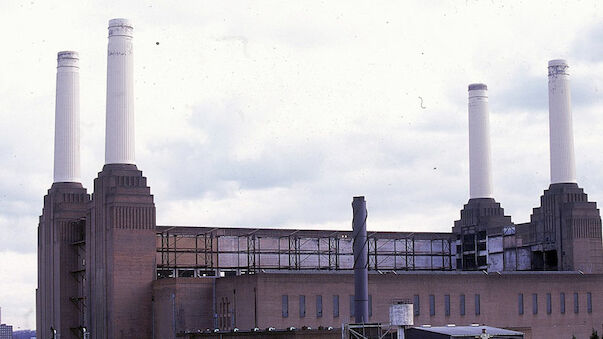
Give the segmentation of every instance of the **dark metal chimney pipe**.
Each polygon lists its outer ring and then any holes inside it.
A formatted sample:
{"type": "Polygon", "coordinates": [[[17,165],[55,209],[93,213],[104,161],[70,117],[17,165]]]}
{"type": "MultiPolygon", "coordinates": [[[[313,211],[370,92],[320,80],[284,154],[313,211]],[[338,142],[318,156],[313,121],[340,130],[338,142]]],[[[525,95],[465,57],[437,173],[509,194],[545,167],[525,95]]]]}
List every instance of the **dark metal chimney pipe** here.
{"type": "Polygon", "coordinates": [[[368,255],[367,240],[366,221],[367,217],[366,202],[363,196],[353,197],[352,207],[353,209],[353,244],[354,266],[354,278],[355,288],[354,307],[355,323],[368,323],[368,255]]]}

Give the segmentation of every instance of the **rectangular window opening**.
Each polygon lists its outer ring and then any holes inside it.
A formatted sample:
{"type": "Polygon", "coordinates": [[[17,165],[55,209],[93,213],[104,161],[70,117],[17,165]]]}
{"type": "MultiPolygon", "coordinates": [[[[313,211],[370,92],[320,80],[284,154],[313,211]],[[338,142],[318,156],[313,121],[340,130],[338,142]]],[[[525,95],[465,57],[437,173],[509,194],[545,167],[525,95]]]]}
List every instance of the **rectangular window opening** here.
{"type": "Polygon", "coordinates": [[[587,292],[587,313],[592,313],[592,296],[591,292],[587,292]]]}
{"type": "Polygon", "coordinates": [[[523,315],[524,314],[524,310],[523,295],[524,294],[520,293],[518,295],[518,313],[519,315],[523,315]]]}
{"type": "Polygon", "coordinates": [[[574,293],[574,313],[579,313],[579,297],[578,293],[574,293]]]}
{"type": "Polygon", "coordinates": [[[420,314],[420,300],[419,295],[414,295],[413,300],[413,308],[414,316],[419,316],[420,314]]]}
{"type": "Polygon", "coordinates": [[[460,296],[460,315],[463,316],[465,315],[465,296],[466,295],[462,294],[460,296]]]}
{"type": "Polygon", "coordinates": [[[551,314],[552,312],[552,298],[551,293],[547,293],[546,296],[546,300],[547,314],[551,314]]]}
{"type": "Polygon", "coordinates": [[[305,296],[306,295],[300,295],[299,298],[299,312],[300,318],[301,318],[305,317],[306,313],[305,296]]]}
{"type": "Polygon", "coordinates": [[[533,314],[538,314],[538,296],[535,292],[533,295],[532,293],[532,298],[533,314]]]}
{"type": "Polygon", "coordinates": [[[433,295],[429,295],[429,305],[430,311],[429,309],[430,316],[435,316],[435,296],[433,295]]]}
{"type": "Polygon", "coordinates": [[[480,296],[479,294],[475,294],[475,315],[480,315],[481,311],[480,306],[480,296]]]}
{"type": "Polygon", "coordinates": [[[322,306],[322,297],[321,295],[317,295],[316,298],[316,317],[318,318],[322,317],[322,311],[323,313],[322,306]]]}
{"type": "Polygon", "coordinates": [[[335,318],[339,317],[339,295],[333,295],[333,317],[335,318]]]}
{"type": "Polygon", "coordinates": [[[565,313],[565,293],[561,292],[563,293],[560,293],[560,313],[563,314],[565,313]]]}
{"type": "Polygon", "coordinates": [[[445,316],[450,316],[450,295],[446,295],[444,296],[445,316]]]}
{"type": "Polygon", "coordinates": [[[288,316],[288,295],[282,295],[282,316],[283,318],[287,318],[288,316]]]}

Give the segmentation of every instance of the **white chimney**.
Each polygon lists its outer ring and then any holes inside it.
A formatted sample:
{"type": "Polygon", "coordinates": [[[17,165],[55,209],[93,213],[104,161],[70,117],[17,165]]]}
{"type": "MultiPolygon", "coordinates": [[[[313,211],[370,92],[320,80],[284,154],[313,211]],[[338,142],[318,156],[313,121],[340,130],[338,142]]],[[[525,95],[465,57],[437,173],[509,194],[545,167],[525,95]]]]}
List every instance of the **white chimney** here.
{"type": "Polygon", "coordinates": [[[111,19],[109,23],[107,70],[106,126],[105,164],[135,164],[135,127],[133,81],[133,47],[132,43],[133,27],[128,19],[111,19]]]}
{"type": "Polygon", "coordinates": [[[567,73],[568,65],[565,60],[558,59],[549,61],[548,66],[549,111],[550,156],[551,183],[576,183],[573,131],[572,118],[570,100],[569,74],[567,73]]]}
{"type": "Polygon", "coordinates": [[[492,198],[491,157],[490,149],[488,99],[486,84],[470,84],[468,88],[469,95],[468,104],[469,138],[470,181],[470,199],[481,198],[492,198]]]}
{"type": "Polygon", "coordinates": [[[80,111],[79,88],[79,57],[77,52],[69,51],[58,52],[57,65],[55,121],[54,167],[54,182],[80,182],[80,134],[79,125],[80,119],[79,115],[80,111]]]}

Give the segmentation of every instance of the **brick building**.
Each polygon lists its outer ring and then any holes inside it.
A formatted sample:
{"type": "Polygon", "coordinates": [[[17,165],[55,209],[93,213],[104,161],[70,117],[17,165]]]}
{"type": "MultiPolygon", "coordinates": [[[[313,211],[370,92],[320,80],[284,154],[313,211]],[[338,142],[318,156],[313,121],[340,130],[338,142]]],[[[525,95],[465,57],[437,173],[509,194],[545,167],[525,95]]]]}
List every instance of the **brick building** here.
{"type": "MultiPolygon", "coordinates": [[[[54,181],[45,198],[38,229],[37,338],[175,338],[180,332],[210,329],[233,330],[237,328],[339,327],[352,321],[353,277],[352,231],[157,226],[153,196],[141,171],[135,166],[134,143],[132,24],[124,18],[109,21],[107,80],[107,116],[105,165],[95,180],[91,195],[79,180],[79,55],[72,51],[58,53],[54,181]]],[[[515,224],[493,197],[490,178],[487,100],[487,87],[482,83],[469,85],[470,157],[470,198],[450,233],[410,232],[369,232],[367,240],[369,279],[369,319],[375,322],[388,322],[388,308],[397,300],[413,301],[415,323],[435,325],[480,323],[525,332],[527,338],[586,338],[593,328],[603,331],[603,253],[600,212],[575,181],[569,96],[565,61],[555,59],[549,63],[551,130],[551,184],[541,198],[541,205],[534,209],[529,223],[515,224]]]]}

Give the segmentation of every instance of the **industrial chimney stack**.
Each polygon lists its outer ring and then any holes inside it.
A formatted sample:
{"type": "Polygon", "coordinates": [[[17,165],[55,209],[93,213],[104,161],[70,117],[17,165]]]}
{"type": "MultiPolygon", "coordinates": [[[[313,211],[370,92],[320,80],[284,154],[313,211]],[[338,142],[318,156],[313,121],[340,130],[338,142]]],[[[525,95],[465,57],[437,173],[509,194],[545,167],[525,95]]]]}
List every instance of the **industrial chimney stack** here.
{"type": "Polygon", "coordinates": [[[55,118],[54,170],[54,182],[80,182],[80,136],[79,125],[80,121],[79,82],[79,57],[77,52],[71,51],[63,51],[58,53],[57,66],[56,89],[55,118]]]}
{"type": "Polygon", "coordinates": [[[111,19],[109,25],[107,67],[106,127],[105,164],[135,164],[135,127],[133,81],[133,46],[132,42],[133,28],[129,20],[125,19],[111,19]]]}
{"type": "Polygon", "coordinates": [[[94,181],[93,201],[89,211],[90,218],[87,227],[87,243],[96,244],[86,251],[87,261],[88,281],[92,284],[88,298],[92,302],[89,326],[91,339],[123,337],[126,332],[128,337],[151,338],[153,325],[149,316],[152,312],[152,282],[155,278],[156,258],[155,229],[156,225],[155,206],[146,179],[135,163],[134,151],[135,139],[133,80],[133,27],[128,19],[114,19],[109,21],[107,68],[106,132],[105,166],[94,181]]]}
{"type": "Polygon", "coordinates": [[[487,87],[485,84],[471,84],[468,89],[469,95],[468,110],[469,132],[469,148],[470,170],[470,199],[481,198],[492,198],[491,158],[490,147],[490,135],[488,104],[487,87]]]}
{"type": "Polygon", "coordinates": [[[367,217],[366,202],[363,196],[353,197],[352,208],[353,206],[353,237],[354,277],[355,289],[354,304],[355,323],[367,323],[369,314],[368,301],[368,256],[366,222],[367,217]]]}
{"type": "Polygon", "coordinates": [[[549,61],[548,66],[549,113],[550,153],[550,166],[551,184],[560,183],[576,183],[573,129],[572,122],[571,101],[569,81],[569,75],[567,71],[569,67],[565,60],[558,59],[549,61]]]}

